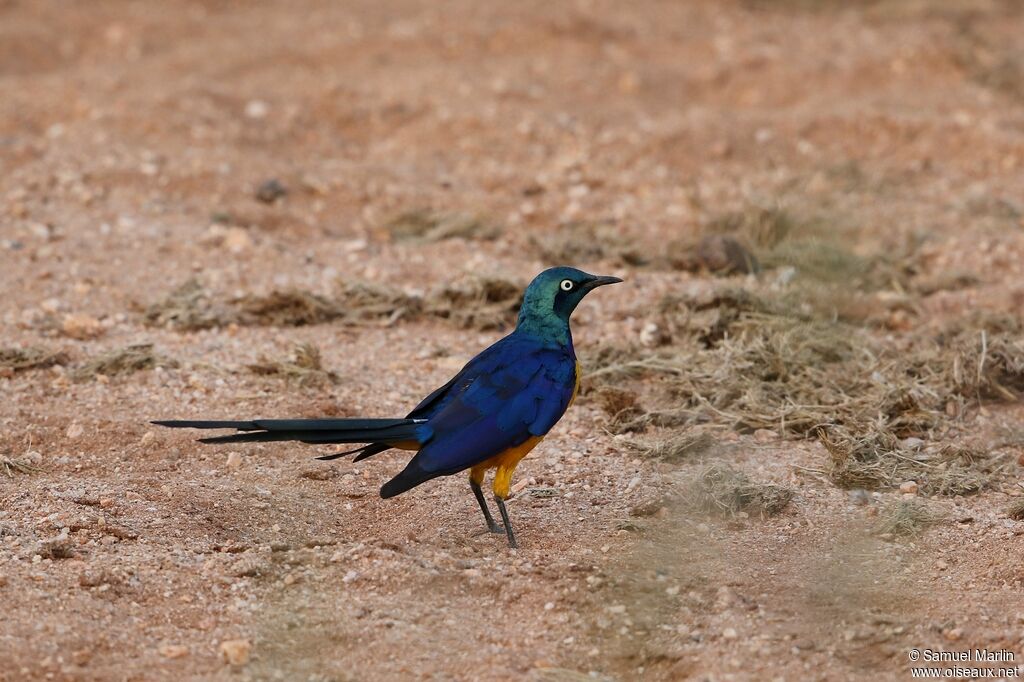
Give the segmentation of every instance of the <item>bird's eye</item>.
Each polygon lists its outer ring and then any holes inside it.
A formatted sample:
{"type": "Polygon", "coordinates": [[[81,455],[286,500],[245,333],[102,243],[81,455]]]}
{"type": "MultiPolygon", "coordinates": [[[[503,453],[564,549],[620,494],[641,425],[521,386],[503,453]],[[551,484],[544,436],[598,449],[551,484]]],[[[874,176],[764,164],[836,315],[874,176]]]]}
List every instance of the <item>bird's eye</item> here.
{"type": "Polygon", "coordinates": [[[572,290],[574,286],[574,281],[567,279],[565,279],[560,282],[560,288],[564,291],[568,291],[572,290]]]}

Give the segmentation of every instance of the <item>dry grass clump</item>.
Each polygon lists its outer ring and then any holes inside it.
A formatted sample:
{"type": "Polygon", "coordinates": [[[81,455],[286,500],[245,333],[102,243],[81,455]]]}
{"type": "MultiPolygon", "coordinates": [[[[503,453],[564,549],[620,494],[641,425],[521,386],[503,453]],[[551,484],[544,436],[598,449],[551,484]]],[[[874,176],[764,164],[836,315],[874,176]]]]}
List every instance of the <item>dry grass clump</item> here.
{"type": "Polygon", "coordinates": [[[690,504],[709,513],[733,515],[741,511],[757,511],[763,517],[777,515],[785,509],[794,496],[794,491],[790,488],[776,484],[755,482],[741,472],[724,463],[716,462],[703,470],[691,484],[686,494],[690,504]]]}
{"type": "Polygon", "coordinates": [[[765,206],[750,205],[738,211],[729,212],[712,217],[705,226],[708,232],[735,235],[747,242],[753,247],[772,247],[781,243],[792,235],[809,231],[806,221],[797,217],[790,211],[779,206],[765,206]]]}
{"type": "Polygon", "coordinates": [[[522,303],[524,285],[497,277],[472,277],[458,284],[445,287],[433,293],[425,303],[425,312],[430,315],[455,322],[459,327],[483,330],[505,329],[514,325],[518,311],[522,303]]]}
{"type": "Polygon", "coordinates": [[[235,302],[238,308],[236,322],[246,325],[257,326],[303,326],[328,322],[344,316],[346,312],[337,301],[306,291],[292,289],[283,291],[275,290],[266,295],[247,295],[235,302]]]}
{"type": "Polygon", "coordinates": [[[727,336],[735,333],[734,326],[747,316],[760,316],[784,318],[803,321],[810,319],[798,310],[782,306],[778,302],[739,287],[725,287],[699,299],[687,297],[667,296],[658,303],[658,310],[666,325],[676,334],[680,332],[694,336],[699,343],[707,347],[715,345],[727,336]]]}
{"type": "Polygon", "coordinates": [[[738,239],[729,235],[709,234],[694,240],[690,239],[674,240],[667,245],[665,259],[668,266],[673,269],[689,271],[705,271],[721,275],[760,273],[762,267],[756,256],[738,239]]]}
{"type": "Polygon", "coordinates": [[[643,369],[629,369],[633,363],[641,362],[650,354],[648,350],[636,345],[597,344],[579,350],[580,363],[586,374],[581,390],[585,392],[597,385],[601,385],[606,381],[613,381],[631,376],[639,376],[645,373],[643,369]]]}
{"type": "Polygon", "coordinates": [[[455,238],[471,240],[492,240],[498,238],[503,232],[502,227],[496,223],[471,214],[459,213],[445,213],[421,209],[400,213],[384,226],[394,241],[435,242],[455,238]]]}
{"type": "Polygon", "coordinates": [[[609,258],[613,258],[630,265],[643,265],[648,263],[650,259],[642,254],[636,247],[634,242],[623,236],[620,226],[611,223],[583,222],[571,222],[557,227],[541,235],[531,236],[531,242],[541,259],[550,265],[581,264],[609,258]]]}
{"type": "Polygon", "coordinates": [[[856,435],[838,428],[830,430],[820,429],[819,439],[830,455],[829,479],[838,487],[846,489],[875,489],[892,485],[893,481],[908,480],[899,474],[912,460],[902,453],[898,440],[890,431],[875,431],[856,435]]]}
{"type": "Polygon", "coordinates": [[[705,432],[692,433],[688,432],[675,435],[663,440],[652,443],[629,441],[627,445],[645,457],[675,463],[704,455],[715,447],[716,441],[709,433],[705,432]]]}
{"type": "Polygon", "coordinates": [[[778,300],[731,288],[697,300],[679,297],[662,302],[662,325],[672,330],[672,345],[655,348],[603,348],[585,362],[597,368],[585,377],[586,383],[604,385],[642,377],[654,378],[661,408],[616,425],[617,432],[638,431],[655,422],[680,426],[711,422],[750,432],[762,428],[797,437],[820,437],[831,455],[827,473],[838,486],[850,488],[885,488],[913,479],[927,495],[965,495],[991,486],[1003,473],[1002,462],[978,452],[965,456],[963,449],[904,446],[906,437],[929,439],[944,421],[964,415],[966,406],[981,400],[1015,400],[1024,390],[1024,337],[1016,320],[983,317],[952,326],[937,335],[905,334],[895,343],[858,326],[803,314],[778,300]]]}
{"type": "Polygon", "coordinates": [[[871,373],[865,369],[871,358],[863,353],[868,343],[852,332],[835,326],[771,316],[745,316],[710,350],[686,353],[687,359],[675,358],[679,369],[671,381],[670,391],[695,411],[747,430],[770,428],[797,434],[806,434],[818,424],[859,420],[872,413],[872,405],[878,405],[881,391],[871,380],[871,373]]]}
{"type": "Polygon", "coordinates": [[[354,322],[385,318],[397,318],[410,311],[419,311],[419,300],[380,286],[363,283],[343,283],[335,296],[329,297],[298,289],[272,291],[265,295],[248,295],[229,300],[216,300],[196,281],[190,280],[170,294],[165,300],[150,305],[145,311],[144,320],[151,326],[169,327],[181,331],[193,331],[235,324],[245,326],[303,326],[323,323],[341,319],[354,322]]]}
{"type": "Polygon", "coordinates": [[[884,537],[897,537],[916,536],[928,528],[941,522],[946,518],[946,514],[933,508],[923,501],[912,499],[902,499],[882,509],[879,516],[879,520],[875,528],[875,533],[884,537]]]}
{"type": "Polygon", "coordinates": [[[804,316],[853,322],[886,321],[890,307],[907,304],[900,295],[877,296],[876,292],[896,288],[896,293],[906,290],[908,259],[901,249],[883,253],[861,254],[852,248],[847,217],[826,215],[814,211],[750,205],[740,210],[711,217],[693,239],[674,242],[666,249],[668,265],[677,269],[702,270],[724,275],[768,271],[761,279],[774,281],[775,303],[804,316]]]}
{"type": "Polygon", "coordinates": [[[673,300],[672,305],[685,311],[676,315],[675,344],[659,349],[603,349],[596,359],[598,367],[586,378],[605,382],[640,376],[660,376],[674,404],[698,417],[726,423],[744,430],[769,428],[796,435],[812,435],[819,426],[837,424],[861,430],[878,425],[902,437],[925,433],[944,417],[947,404],[987,397],[1013,400],[1024,387],[1024,338],[1013,332],[961,331],[935,339],[913,338],[907,347],[898,348],[853,325],[805,317],[774,301],[728,289],[706,301],[673,300]]]}
{"type": "MultiPolygon", "coordinates": [[[[864,261],[839,244],[834,233],[835,229],[821,219],[799,216],[786,208],[750,205],[741,210],[712,217],[703,227],[703,237],[692,246],[695,256],[700,256],[702,248],[712,256],[711,260],[727,264],[731,259],[737,262],[725,272],[750,272],[787,266],[797,268],[799,276],[809,276],[818,282],[860,275],[866,269],[864,261]]],[[[697,257],[698,262],[709,259],[697,257]]]]}
{"type": "Polygon", "coordinates": [[[0,453],[0,469],[7,477],[12,478],[15,473],[24,474],[30,474],[42,470],[34,464],[33,460],[29,457],[11,457],[0,453]]]}
{"type": "Polygon", "coordinates": [[[973,273],[961,271],[950,271],[944,270],[933,274],[916,276],[910,283],[912,291],[919,296],[926,297],[941,291],[955,291],[964,289],[981,284],[981,279],[973,273]]]}
{"type": "Polygon", "coordinates": [[[925,493],[951,497],[976,493],[991,486],[1008,469],[1008,461],[992,457],[988,452],[972,447],[956,444],[947,444],[934,451],[928,464],[934,463],[934,468],[923,475],[925,493]]]}
{"type": "Polygon", "coordinates": [[[325,296],[302,290],[295,289],[284,291],[275,290],[264,296],[248,295],[230,302],[235,308],[232,321],[238,324],[250,326],[306,326],[340,320],[350,323],[360,323],[376,320],[394,321],[402,317],[418,315],[422,308],[422,300],[384,286],[362,282],[342,282],[333,296],[325,296]]]}
{"type": "Polygon", "coordinates": [[[602,410],[609,416],[613,418],[622,413],[636,409],[639,405],[637,392],[631,390],[619,387],[609,386],[602,386],[594,393],[594,397],[602,410]]]}
{"type": "Polygon", "coordinates": [[[290,356],[283,360],[272,360],[266,357],[261,357],[259,361],[247,366],[250,371],[256,374],[264,376],[280,376],[306,386],[330,384],[338,381],[337,373],[324,369],[320,350],[315,344],[304,343],[296,346],[290,356]]]}
{"type": "Polygon", "coordinates": [[[424,315],[453,320],[461,327],[485,330],[505,328],[513,323],[522,299],[523,285],[496,277],[476,277],[455,285],[442,288],[426,298],[409,295],[385,286],[361,282],[342,282],[334,294],[328,296],[297,289],[272,291],[264,296],[252,294],[229,300],[217,300],[195,281],[186,282],[162,301],[150,305],[144,312],[145,322],[152,326],[163,326],[182,331],[192,331],[235,324],[245,326],[303,326],[338,321],[355,324],[377,321],[392,323],[400,319],[414,319],[424,315]]]}
{"type": "MultiPolygon", "coordinates": [[[[691,239],[678,240],[668,245],[666,260],[671,267],[684,270],[703,270],[723,275],[760,272],[763,268],[758,252],[765,253],[786,240],[800,225],[796,218],[789,212],[780,208],[766,208],[751,206],[744,209],[712,217],[703,227],[700,234],[691,239]]],[[[779,265],[773,262],[769,267],[779,265]]]]}
{"type": "Polygon", "coordinates": [[[852,434],[841,428],[819,431],[819,437],[830,456],[829,478],[836,486],[847,489],[873,489],[894,487],[905,481],[914,480],[922,493],[929,495],[952,496],[972,494],[989,487],[996,478],[1003,473],[1004,463],[975,448],[951,444],[938,448],[929,448],[912,445],[898,439],[891,431],[877,430],[852,434]]]}
{"type": "Polygon", "coordinates": [[[94,379],[100,375],[108,377],[127,374],[159,366],[168,367],[177,367],[178,363],[172,359],[161,356],[155,353],[152,344],[136,344],[102,354],[73,369],[70,374],[73,381],[82,382],[94,379]]]}
{"type": "Polygon", "coordinates": [[[196,279],[190,279],[173,291],[164,299],[147,306],[143,314],[145,323],[150,326],[171,328],[180,331],[196,331],[225,325],[234,321],[234,314],[225,306],[213,300],[203,286],[196,279]]]}
{"type": "Polygon", "coordinates": [[[645,414],[644,409],[640,406],[637,392],[628,389],[612,386],[601,386],[594,394],[597,403],[609,418],[608,429],[611,433],[626,433],[634,421],[645,414]]]}
{"type": "Polygon", "coordinates": [[[56,351],[34,346],[20,348],[0,348],[0,370],[8,370],[12,373],[23,371],[48,368],[57,365],[66,365],[70,357],[63,351],[56,351]]]}
{"type": "Polygon", "coordinates": [[[411,319],[422,313],[423,301],[419,298],[385,286],[363,282],[345,282],[340,285],[336,297],[338,305],[345,310],[345,319],[350,322],[383,321],[390,323],[403,319],[411,319]]]}
{"type": "Polygon", "coordinates": [[[646,431],[649,426],[664,428],[676,428],[688,425],[693,421],[691,412],[684,409],[669,409],[665,410],[655,410],[642,413],[630,420],[622,422],[618,427],[618,433],[637,433],[646,431]]]}
{"type": "Polygon", "coordinates": [[[1004,330],[991,333],[986,329],[960,332],[946,343],[942,349],[946,351],[944,380],[953,387],[955,392],[966,397],[990,398],[1017,401],[1024,392],[1024,339],[1019,326],[1011,330],[1004,330]]]}

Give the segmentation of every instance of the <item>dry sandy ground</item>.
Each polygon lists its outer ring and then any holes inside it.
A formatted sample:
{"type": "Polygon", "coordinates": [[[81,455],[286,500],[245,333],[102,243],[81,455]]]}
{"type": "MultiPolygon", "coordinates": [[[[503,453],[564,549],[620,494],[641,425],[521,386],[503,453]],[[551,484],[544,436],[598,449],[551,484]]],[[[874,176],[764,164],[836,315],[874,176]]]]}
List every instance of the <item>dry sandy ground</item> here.
{"type": "MultiPolygon", "coordinates": [[[[877,506],[896,492],[860,506],[817,474],[825,455],[818,444],[723,432],[723,457],[750,475],[795,486],[798,497],[778,518],[704,519],[668,506],[652,517],[635,516],[698,468],[642,460],[604,429],[606,418],[586,394],[518,472],[524,482],[511,506],[523,547],[515,552],[487,534],[462,477],[438,481],[385,504],[376,488],[402,466],[404,454],[387,453],[361,465],[313,463],[314,447],[202,447],[185,435],[147,427],[148,418],[353,415],[398,416],[501,332],[464,330],[445,320],[215,329],[190,333],[144,326],[141,309],[192,277],[227,295],[293,287],[328,293],[338,278],[382,283],[415,294],[475,273],[525,281],[546,265],[531,240],[575,221],[609,223],[654,253],[663,240],[693,233],[707,217],[757,201],[808,203],[861,230],[865,246],[924,235],[933,272],[970,271],[979,277],[971,286],[925,299],[919,324],[981,307],[1020,314],[1024,293],[1024,62],[1022,14],[1014,1],[753,2],[277,3],[0,0],[0,345],[63,348],[74,364],[105,350],[146,342],[178,365],[76,384],[61,366],[0,377],[0,455],[31,458],[39,470],[0,477],[0,680],[280,679],[284,680],[521,679],[907,679],[910,648],[1004,648],[1024,657],[1024,526],[1004,514],[1019,471],[983,495],[937,501],[950,520],[918,538],[890,543],[868,532],[877,506]],[[493,241],[395,242],[382,227],[396,213],[417,209],[487,216],[504,231],[493,241]],[[303,385],[243,369],[263,355],[279,358],[298,341],[316,342],[340,382],[303,385]],[[268,205],[253,190],[267,178],[279,178],[289,193],[268,205]],[[234,639],[252,646],[238,666],[224,662],[220,645],[234,639]]],[[[701,284],[693,274],[638,268],[601,257],[572,264],[626,278],[627,284],[597,292],[579,309],[574,328],[579,347],[637,339],[662,293],[701,284]]],[[[1020,404],[974,410],[964,430],[998,442],[1007,457],[1022,453],[1020,404]]]]}

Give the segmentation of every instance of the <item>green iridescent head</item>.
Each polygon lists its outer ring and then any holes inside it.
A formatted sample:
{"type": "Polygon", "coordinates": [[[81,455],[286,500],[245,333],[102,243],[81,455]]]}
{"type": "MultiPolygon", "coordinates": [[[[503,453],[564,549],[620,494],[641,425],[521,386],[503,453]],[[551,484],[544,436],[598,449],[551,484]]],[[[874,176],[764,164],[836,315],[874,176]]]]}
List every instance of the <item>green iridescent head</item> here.
{"type": "Polygon", "coordinates": [[[517,329],[521,331],[552,338],[564,343],[569,339],[568,323],[570,316],[582,299],[591,291],[600,286],[622,282],[620,278],[607,276],[595,276],[571,267],[560,266],[548,269],[537,275],[527,288],[518,318],[517,329]]]}

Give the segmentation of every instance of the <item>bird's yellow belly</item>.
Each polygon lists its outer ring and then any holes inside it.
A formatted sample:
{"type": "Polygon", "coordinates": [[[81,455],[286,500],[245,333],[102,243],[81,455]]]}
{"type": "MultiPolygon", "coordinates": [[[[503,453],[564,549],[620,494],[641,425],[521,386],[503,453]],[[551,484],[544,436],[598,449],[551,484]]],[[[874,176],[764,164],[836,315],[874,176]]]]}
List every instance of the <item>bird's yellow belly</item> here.
{"type": "Polygon", "coordinates": [[[581,366],[578,360],[575,366],[575,383],[574,387],[573,392],[568,405],[571,406],[575,400],[578,394],[580,388],[581,382],[581,366]]]}
{"type": "Polygon", "coordinates": [[[487,470],[495,468],[496,472],[493,484],[493,490],[496,497],[503,499],[508,497],[512,476],[517,465],[543,438],[543,436],[534,436],[517,446],[510,448],[471,468],[470,477],[477,485],[481,483],[487,470]]]}
{"type": "MultiPolygon", "coordinates": [[[[544,436],[535,436],[528,439],[521,444],[508,449],[471,468],[470,473],[471,480],[478,484],[482,483],[487,469],[496,469],[493,486],[493,490],[496,497],[503,499],[507,498],[510,488],[512,476],[519,462],[542,441],[544,436]]],[[[580,383],[580,366],[577,361],[575,375],[575,384],[572,396],[569,403],[571,405],[579,391],[580,383]]]]}

